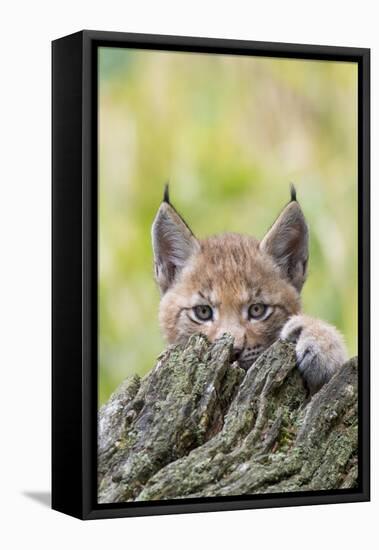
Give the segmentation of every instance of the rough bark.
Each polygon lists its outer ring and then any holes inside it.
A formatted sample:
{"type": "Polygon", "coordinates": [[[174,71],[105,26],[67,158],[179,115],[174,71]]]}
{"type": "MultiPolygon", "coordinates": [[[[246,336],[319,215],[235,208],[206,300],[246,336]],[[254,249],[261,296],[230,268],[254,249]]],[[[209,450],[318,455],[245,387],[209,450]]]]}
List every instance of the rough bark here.
{"type": "Polygon", "coordinates": [[[226,335],[212,345],[202,336],[193,336],[184,348],[171,347],[159,357],[155,368],[142,379],[135,375],[126,380],[99,412],[98,465],[98,500],[102,503],[164,499],[270,493],[347,488],[355,487],[357,479],[357,358],[349,360],[318,393],[310,399],[296,368],[293,344],[278,342],[266,351],[246,373],[230,360],[232,340],[226,335]]]}

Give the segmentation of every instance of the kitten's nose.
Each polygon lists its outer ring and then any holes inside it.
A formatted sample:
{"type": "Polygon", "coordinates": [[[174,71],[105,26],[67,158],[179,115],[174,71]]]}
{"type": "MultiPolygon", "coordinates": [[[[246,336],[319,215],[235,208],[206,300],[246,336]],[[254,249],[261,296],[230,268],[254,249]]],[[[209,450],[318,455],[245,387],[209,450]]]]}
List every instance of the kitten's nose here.
{"type": "Polygon", "coordinates": [[[238,360],[240,357],[242,353],[243,349],[238,347],[234,347],[232,351],[231,358],[233,362],[238,360]]]}

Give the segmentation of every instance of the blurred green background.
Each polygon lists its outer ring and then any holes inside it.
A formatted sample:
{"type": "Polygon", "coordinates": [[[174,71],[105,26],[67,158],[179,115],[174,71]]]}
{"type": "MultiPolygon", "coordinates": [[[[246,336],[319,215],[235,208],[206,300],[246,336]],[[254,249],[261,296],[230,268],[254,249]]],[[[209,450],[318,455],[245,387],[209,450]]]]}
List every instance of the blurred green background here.
{"type": "Polygon", "coordinates": [[[357,353],[357,65],[350,63],[313,61],[100,48],[99,53],[99,404],[103,403],[126,376],[136,372],[143,375],[154,365],[156,357],[164,347],[157,321],[159,294],[154,282],[150,232],[151,225],[162,198],[164,183],[169,180],[172,201],[198,237],[225,231],[248,233],[261,238],[289,198],[289,181],[296,184],[299,201],[309,223],[311,240],[309,276],[303,291],[304,312],[335,324],[345,336],[351,355],[357,353]]]}

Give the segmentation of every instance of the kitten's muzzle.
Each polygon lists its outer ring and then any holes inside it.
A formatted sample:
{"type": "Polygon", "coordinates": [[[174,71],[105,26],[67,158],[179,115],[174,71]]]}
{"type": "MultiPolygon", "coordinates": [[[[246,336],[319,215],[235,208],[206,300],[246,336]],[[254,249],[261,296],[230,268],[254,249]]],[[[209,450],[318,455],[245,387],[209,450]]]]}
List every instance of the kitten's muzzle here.
{"type": "Polygon", "coordinates": [[[238,356],[233,360],[238,362],[238,364],[243,370],[247,371],[254,363],[264,350],[263,346],[257,345],[255,347],[242,349],[236,348],[234,349],[239,350],[238,356]]]}
{"type": "Polygon", "coordinates": [[[244,348],[234,347],[231,354],[231,358],[232,362],[238,361],[240,358],[242,354],[244,348]]]}

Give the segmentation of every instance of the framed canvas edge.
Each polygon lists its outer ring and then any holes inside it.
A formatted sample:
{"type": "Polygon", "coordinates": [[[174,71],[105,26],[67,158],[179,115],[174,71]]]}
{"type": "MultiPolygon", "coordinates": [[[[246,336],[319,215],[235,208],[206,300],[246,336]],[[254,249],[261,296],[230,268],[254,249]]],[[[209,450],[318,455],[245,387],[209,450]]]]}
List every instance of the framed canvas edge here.
{"type": "Polygon", "coordinates": [[[82,371],[85,367],[82,361],[82,204],[81,189],[82,156],[81,139],[83,130],[82,119],[82,54],[83,40],[82,33],[77,33],[64,40],[52,43],[52,336],[52,365],[51,472],[52,508],[77,517],[83,517],[82,498],[83,490],[82,467],[82,371]],[[65,216],[70,211],[69,221],[65,216]]]}
{"type": "MultiPolygon", "coordinates": [[[[369,207],[370,185],[370,50],[365,48],[274,43],[209,38],[182,37],[96,31],[82,31],[71,36],[80,37],[82,50],[82,96],[81,100],[82,144],[80,171],[80,184],[82,192],[82,225],[81,234],[76,236],[82,244],[82,265],[79,273],[82,295],[82,336],[80,380],[75,381],[81,385],[80,419],[81,449],[74,449],[81,467],[81,484],[78,505],[63,509],[53,504],[54,508],[82,519],[89,519],[248,509],[366,501],[370,500],[370,386],[369,360],[370,356],[370,256],[369,207]],[[194,503],[179,499],[173,501],[100,505],[96,503],[96,462],[97,374],[96,347],[93,336],[94,322],[97,326],[96,298],[97,294],[97,252],[96,248],[97,228],[96,212],[97,206],[97,186],[96,142],[94,125],[97,118],[97,73],[94,53],[98,46],[119,45],[119,46],[190,51],[203,51],[244,55],[267,55],[311,59],[326,59],[357,62],[359,71],[359,155],[358,169],[359,191],[359,318],[360,396],[366,396],[359,402],[360,442],[360,490],[340,491],[331,494],[326,491],[308,494],[237,497],[230,500],[214,498],[194,503]]],[[[52,43],[65,41],[66,37],[52,43]]]]}

